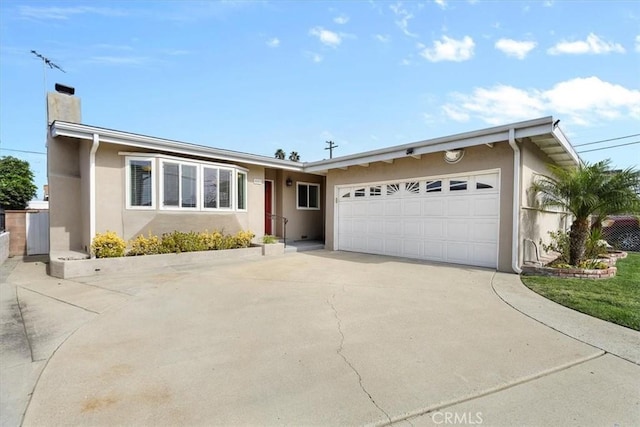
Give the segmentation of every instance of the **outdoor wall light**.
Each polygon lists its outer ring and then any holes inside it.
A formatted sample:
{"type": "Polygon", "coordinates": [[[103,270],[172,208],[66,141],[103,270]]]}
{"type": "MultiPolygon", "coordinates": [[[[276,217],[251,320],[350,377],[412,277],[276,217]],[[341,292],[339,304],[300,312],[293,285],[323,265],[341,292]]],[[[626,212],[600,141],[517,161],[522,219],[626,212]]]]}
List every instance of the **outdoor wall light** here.
{"type": "Polygon", "coordinates": [[[287,187],[291,187],[293,184],[293,182],[291,178],[289,177],[287,177],[286,181],[286,185],[287,187]]]}
{"type": "Polygon", "coordinates": [[[453,164],[458,162],[463,158],[464,154],[464,149],[459,149],[455,150],[448,150],[444,152],[444,159],[446,163],[453,164]]]}

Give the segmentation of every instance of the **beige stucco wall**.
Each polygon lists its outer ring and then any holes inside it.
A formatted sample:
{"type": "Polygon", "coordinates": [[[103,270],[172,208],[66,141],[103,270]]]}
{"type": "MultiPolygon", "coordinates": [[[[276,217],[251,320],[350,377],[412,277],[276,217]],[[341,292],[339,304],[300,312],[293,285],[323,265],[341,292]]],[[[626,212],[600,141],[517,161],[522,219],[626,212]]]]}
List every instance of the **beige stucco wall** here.
{"type": "Polygon", "coordinates": [[[499,251],[498,258],[498,270],[511,272],[512,211],[513,191],[513,151],[507,142],[495,144],[493,148],[486,146],[479,146],[467,148],[463,159],[457,164],[447,164],[443,159],[443,153],[424,154],[419,160],[409,156],[405,158],[395,160],[392,164],[381,162],[372,163],[367,167],[353,166],[345,170],[336,169],[330,170],[327,176],[325,201],[326,211],[326,247],[331,250],[335,249],[334,243],[335,185],[353,184],[363,182],[375,182],[418,177],[433,177],[445,175],[471,172],[481,170],[499,169],[501,178],[500,185],[501,196],[500,203],[500,226],[498,244],[499,251]]]}
{"type": "MultiPolygon", "coordinates": [[[[235,165],[248,169],[247,184],[247,212],[193,212],[162,210],[158,207],[152,210],[126,209],[125,168],[126,156],[118,153],[130,151],[130,147],[125,147],[112,144],[101,144],[96,154],[96,232],[115,231],[126,240],[133,238],[138,235],[151,233],[157,235],[176,230],[181,231],[207,231],[219,230],[229,234],[242,230],[250,230],[258,236],[264,235],[264,185],[254,182],[254,179],[264,180],[264,168],[240,164],[235,165]]],[[[160,201],[160,193],[157,164],[156,167],[156,201],[160,201]]],[[[136,152],[143,154],[142,149],[136,152]]]]}
{"type": "Polygon", "coordinates": [[[285,183],[282,187],[281,196],[283,216],[289,219],[287,226],[287,240],[322,240],[324,233],[323,220],[325,208],[324,203],[325,199],[323,191],[323,183],[324,177],[315,175],[293,172],[283,171],[283,178],[286,184],[287,177],[292,179],[292,186],[287,187],[285,183]],[[297,183],[311,183],[320,185],[320,206],[318,210],[297,209],[297,183]]]}
{"type": "MultiPolygon", "coordinates": [[[[265,179],[274,180],[274,206],[275,214],[288,219],[286,234],[288,241],[303,240],[324,240],[324,176],[282,170],[268,169],[265,172],[265,179]],[[297,182],[320,184],[320,210],[307,210],[297,209],[297,182]],[[287,188],[286,181],[289,177],[293,184],[287,188]]],[[[275,221],[275,234],[282,237],[284,233],[282,220],[278,217],[275,221]]]]}
{"type": "Polygon", "coordinates": [[[83,231],[83,208],[81,192],[80,148],[80,141],[74,139],[62,137],[53,138],[49,137],[48,142],[47,156],[49,196],[50,234],[50,253],[73,250],[78,251],[84,250],[83,231]]]}
{"type": "Polygon", "coordinates": [[[535,201],[535,194],[531,192],[530,188],[536,176],[540,174],[548,175],[550,173],[547,166],[553,161],[533,143],[529,142],[520,143],[521,150],[522,185],[521,192],[521,212],[520,239],[521,249],[519,253],[521,263],[535,260],[535,254],[533,246],[525,240],[530,238],[538,247],[541,255],[545,254],[539,242],[549,243],[550,239],[547,232],[565,228],[567,219],[564,213],[538,210],[535,201]]]}

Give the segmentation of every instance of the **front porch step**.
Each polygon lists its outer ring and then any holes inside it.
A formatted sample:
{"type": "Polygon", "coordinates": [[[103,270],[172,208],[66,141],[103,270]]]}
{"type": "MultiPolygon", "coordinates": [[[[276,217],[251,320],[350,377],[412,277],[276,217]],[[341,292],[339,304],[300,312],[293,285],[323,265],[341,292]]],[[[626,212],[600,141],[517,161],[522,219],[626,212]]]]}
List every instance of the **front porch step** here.
{"type": "Polygon", "coordinates": [[[324,242],[320,241],[313,240],[309,241],[305,240],[303,241],[291,241],[286,243],[285,253],[295,252],[299,252],[317,250],[321,250],[325,248],[324,242]]]}

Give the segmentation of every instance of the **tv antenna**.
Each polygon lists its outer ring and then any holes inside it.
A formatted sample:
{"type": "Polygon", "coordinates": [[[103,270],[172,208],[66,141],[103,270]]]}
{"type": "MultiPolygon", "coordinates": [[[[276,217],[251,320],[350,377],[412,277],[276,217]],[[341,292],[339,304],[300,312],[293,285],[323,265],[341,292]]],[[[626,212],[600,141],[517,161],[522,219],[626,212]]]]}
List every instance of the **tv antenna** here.
{"type": "Polygon", "coordinates": [[[49,58],[48,58],[34,50],[29,51],[42,61],[43,67],[43,86],[45,105],[45,122],[48,129],[48,121],[47,112],[48,106],[47,102],[46,85],[46,75],[47,65],[51,69],[56,69],[64,73],[67,72],[63,69],[49,58]]]}

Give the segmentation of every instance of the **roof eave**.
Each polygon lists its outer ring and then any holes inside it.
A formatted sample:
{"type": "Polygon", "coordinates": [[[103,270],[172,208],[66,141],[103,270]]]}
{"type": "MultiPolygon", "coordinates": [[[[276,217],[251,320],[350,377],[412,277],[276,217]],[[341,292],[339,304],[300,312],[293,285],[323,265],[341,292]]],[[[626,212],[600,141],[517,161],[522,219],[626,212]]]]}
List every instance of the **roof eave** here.
{"type": "Polygon", "coordinates": [[[548,116],[537,119],[458,134],[391,147],[322,161],[306,163],[304,170],[308,172],[325,172],[331,169],[336,169],[382,161],[391,161],[396,159],[461,148],[507,141],[510,129],[514,129],[516,139],[553,132],[553,116],[548,116]]]}
{"type": "Polygon", "coordinates": [[[271,167],[293,171],[303,171],[303,164],[287,160],[273,159],[261,156],[214,148],[131,133],[68,122],[55,121],[51,124],[50,131],[52,137],[65,136],[79,139],[92,140],[94,134],[98,134],[100,142],[116,144],[150,150],[168,151],[172,153],[243,163],[266,167],[271,167]]]}

